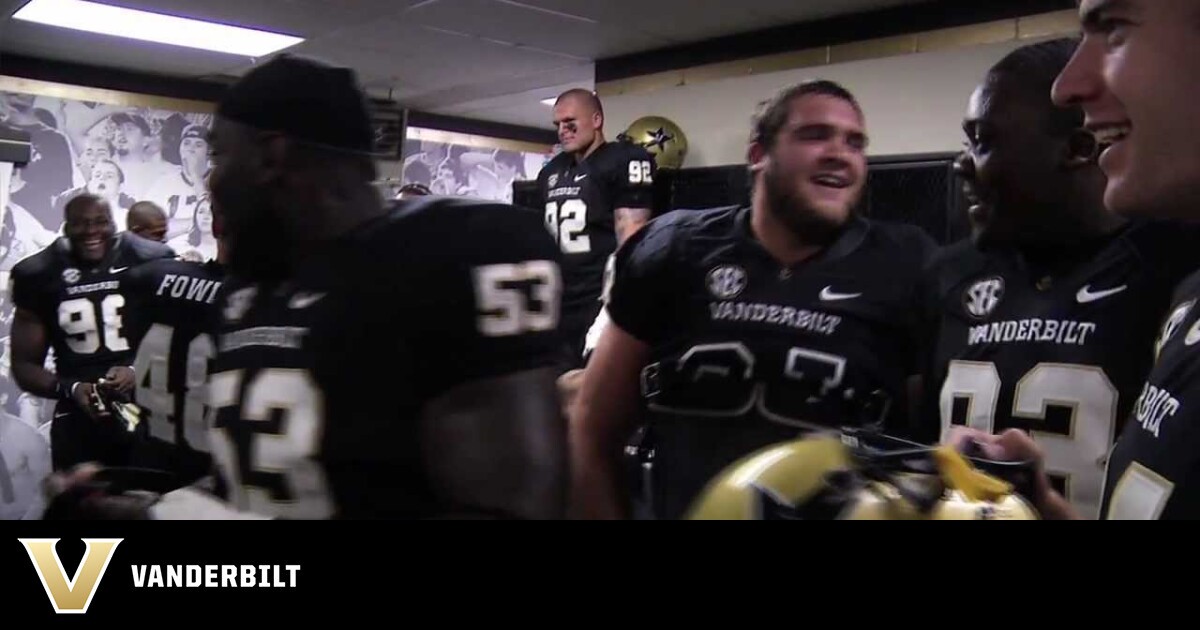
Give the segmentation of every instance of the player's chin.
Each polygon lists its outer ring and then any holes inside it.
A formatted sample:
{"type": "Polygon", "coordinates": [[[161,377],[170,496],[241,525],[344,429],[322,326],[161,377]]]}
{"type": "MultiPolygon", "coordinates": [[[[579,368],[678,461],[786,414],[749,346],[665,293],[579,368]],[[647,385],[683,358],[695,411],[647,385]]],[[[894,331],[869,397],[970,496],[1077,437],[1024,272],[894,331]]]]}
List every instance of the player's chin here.
{"type": "Polygon", "coordinates": [[[806,204],[812,214],[822,222],[832,225],[840,225],[846,222],[853,210],[854,204],[854,198],[849,196],[819,197],[809,197],[806,204]]]}
{"type": "Polygon", "coordinates": [[[1191,202],[1197,195],[1186,190],[1187,186],[1172,186],[1160,170],[1156,173],[1133,173],[1125,172],[1108,178],[1104,196],[1104,205],[1113,214],[1129,218],[1186,219],[1196,210],[1191,202]]]}

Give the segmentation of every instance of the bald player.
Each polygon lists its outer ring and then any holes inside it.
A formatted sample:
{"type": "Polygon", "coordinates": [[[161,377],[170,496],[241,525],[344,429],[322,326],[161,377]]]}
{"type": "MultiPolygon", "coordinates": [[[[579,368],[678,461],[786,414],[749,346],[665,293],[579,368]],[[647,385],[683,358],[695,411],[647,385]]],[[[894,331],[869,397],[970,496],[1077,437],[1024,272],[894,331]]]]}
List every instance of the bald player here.
{"type": "Polygon", "coordinates": [[[563,252],[563,282],[562,329],[570,351],[567,367],[573,368],[581,365],[586,332],[600,313],[606,265],[619,245],[649,220],[652,214],[653,180],[656,171],[654,158],[642,148],[627,142],[610,143],[605,139],[603,106],[596,94],[576,88],[560,95],[554,107],[553,119],[563,151],[544,167],[538,177],[547,227],[563,252]]]}
{"type": "Polygon", "coordinates": [[[167,231],[167,216],[163,209],[152,202],[146,201],[139,201],[130,208],[127,218],[127,230],[144,238],[161,243],[165,242],[167,231]]]}

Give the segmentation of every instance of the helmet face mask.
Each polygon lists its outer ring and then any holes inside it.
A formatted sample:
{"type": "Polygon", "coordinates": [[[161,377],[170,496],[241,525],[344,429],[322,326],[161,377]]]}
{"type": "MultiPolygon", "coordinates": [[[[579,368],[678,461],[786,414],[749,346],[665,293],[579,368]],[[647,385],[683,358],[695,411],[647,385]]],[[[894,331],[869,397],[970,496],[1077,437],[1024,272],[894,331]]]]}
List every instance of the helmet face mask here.
{"type": "Polygon", "coordinates": [[[877,433],[849,430],[838,436],[816,436],[772,446],[745,457],[720,473],[696,499],[686,518],[698,520],[1037,520],[1038,514],[1017,490],[1033,477],[1031,467],[1023,463],[996,462],[964,457],[943,447],[937,448],[916,444],[877,433]]]}

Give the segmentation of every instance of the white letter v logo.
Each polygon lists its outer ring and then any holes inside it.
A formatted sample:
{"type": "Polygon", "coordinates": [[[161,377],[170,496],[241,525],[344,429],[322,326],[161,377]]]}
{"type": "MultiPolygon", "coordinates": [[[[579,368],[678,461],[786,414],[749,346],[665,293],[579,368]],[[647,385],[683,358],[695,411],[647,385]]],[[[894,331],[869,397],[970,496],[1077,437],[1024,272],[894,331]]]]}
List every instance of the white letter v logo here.
{"type": "Polygon", "coordinates": [[[61,614],[81,614],[86,613],[99,582],[106,570],[116,547],[124,539],[82,539],[86,546],[86,551],[73,577],[68,581],[65,570],[55,548],[59,539],[18,539],[26,548],[56,613],[61,614]]]}

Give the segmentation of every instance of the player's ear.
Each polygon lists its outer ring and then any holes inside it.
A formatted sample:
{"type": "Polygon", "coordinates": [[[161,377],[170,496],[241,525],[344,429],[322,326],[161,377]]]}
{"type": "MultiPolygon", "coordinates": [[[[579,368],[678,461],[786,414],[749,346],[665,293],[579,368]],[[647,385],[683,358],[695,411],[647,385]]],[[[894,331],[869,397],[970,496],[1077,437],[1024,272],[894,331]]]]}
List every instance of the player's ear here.
{"type": "Polygon", "coordinates": [[[1064,163],[1068,170],[1094,164],[1098,158],[1098,144],[1093,134],[1083,129],[1077,129],[1071,133],[1066,143],[1066,154],[1064,163]]]}
{"type": "Polygon", "coordinates": [[[748,148],[747,159],[751,173],[756,173],[766,168],[770,161],[769,153],[764,145],[758,142],[751,142],[748,148]]]}

